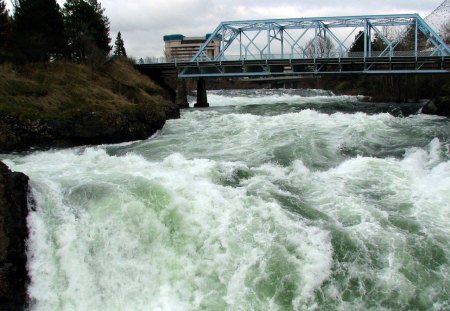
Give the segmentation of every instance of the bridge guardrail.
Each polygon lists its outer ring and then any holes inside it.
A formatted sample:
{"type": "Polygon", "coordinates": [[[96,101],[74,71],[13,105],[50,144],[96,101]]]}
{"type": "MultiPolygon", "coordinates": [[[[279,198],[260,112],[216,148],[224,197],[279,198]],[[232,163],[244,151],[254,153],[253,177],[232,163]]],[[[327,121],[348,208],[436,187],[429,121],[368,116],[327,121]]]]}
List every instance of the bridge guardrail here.
{"type": "MultiPolygon", "coordinates": [[[[265,60],[298,59],[322,59],[337,58],[335,59],[344,58],[364,58],[364,52],[331,52],[329,53],[324,53],[317,57],[301,54],[267,54],[240,56],[242,55],[227,55],[223,57],[222,61],[228,61],[265,60]]],[[[417,52],[413,51],[393,51],[388,53],[379,51],[373,51],[367,56],[369,57],[427,57],[434,56],[435,51],[421,51],[417,52]]],[[[200,59],[199,62],[209,62],[212,60],[206,59],[200,59]]]]}
{"type": "MultiPolygon", "coordinates": [[[[308,55],[300,54],[271,54],[262,54],[258,56],[252,55],[243,56],[239,55],[225,55],[223,61],[242,61],[269,60],[302,59],[314,59],[313,57],[308,57],[308,55]]],[[[368,57],[427,57],[434,56],[435,52],[431,50],[429,51],[421,51],[417,52],[411,51],[393,51],[388,53],[384,53],[380,51],[372,51],[368,57]]],[[[328,53],[324,53],[315,59],[329,58],[364,58],[364,52],[332,52],[328,53]]],[[[174,63],[172,64],[191,62],[187,57],[182,59],[174,59],[163,62],[138,62],[138,64],[153,64],[174,63]]],[[[211,60],[203,59],[198,62],[208,62],[211,60]]]]}

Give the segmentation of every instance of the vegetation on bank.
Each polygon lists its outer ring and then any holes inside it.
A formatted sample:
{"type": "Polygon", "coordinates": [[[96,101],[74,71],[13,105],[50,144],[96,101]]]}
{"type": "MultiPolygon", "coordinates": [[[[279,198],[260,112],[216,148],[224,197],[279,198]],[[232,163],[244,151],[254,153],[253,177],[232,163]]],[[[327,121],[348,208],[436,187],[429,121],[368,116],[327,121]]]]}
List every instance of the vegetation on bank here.
{"type": "Polygon", "coordinates": [[[113,143],[146,138],[162,127],[167,119],[179,116],[179,109],[171,101],[171,95],[144,76],[135,71],[131,60],[127,60],[125,47],[121,33],[117,35],[113,55],[110,54],[112,50],[108,17],[98,0],[66,0],[61,9],[56,0],[14,0],[12,14],[6,10],[5,0],[0,0],[0,152],[8,152],[16,150],[25,150],[33,146],[48,147],[69,146],[85,144],[113,143]]]}
{"type": "Polygon", "coordinates": [[[11,16],[5,7],[5,0],[0,0],[0,61],[12,61],[17,63],[36,62],[48,62],[49,60],[60,59],[86,63],[94,65],[101,64],[111,51],[109,31],[109,20],[98,0],[67,0],[62,9],[55,0],[17,0],[13,1],[14,8],[11,16]]]}
{"type": "Polygon", "coordinates": [[[117,58],[96,69],[84,64],[76,64],[68,62],[36,63],[21,65],[4,64],[0,66],[0,151],[20,150],[35,145],[51,144],[73,145],[87,143],[117,142],[132,139],[141,139],[147,137],[163,126],[166,119],[178,116],[178,109],[168,98],[166,91],[135,70],[132,64],[125,58],[117,58]]]}
{"type": "Polygon", "coordinates": [[[84,64],[76,64],[68,62],[42,63],[36,63],[18,66],[10,64],[0,65],[0,114],[6,113],[24,117],[47,118],[67,118],[75,113],[84,112],[117,112],[133,110],[140,103],[153,103],[156,108],[163,108],[171,103],[164,99],[165,91],[151,80],[137,72],[126,59],[117,59],[103,65],[101,69],[95,70],[84,64]]]}
{"type": "Polygon", "coordinates": [[[333,90],[336,94],[355,95],[364,95],[369,97],[372,102],[395,102],[399,103],[416,102],[422,102],[425,100],[422,113],[431,114],[450,117],[450,77],[447,75],[402,75],[380,76],[346,76],[340,79],[336,79],[324,78],[319,84],[319,88],[323,88],[333,90]]]}
{"type": "Polygon", "coordinates": [[[416,102],[425,99],[433,98],[440,95],[445,89],[442,87],[450,82],[449,76],[443,75],[395,75],[375,76],[363,75],[361,76],[348,76],[343,79],[337,79],[338,81],[334,83],[334,90],[338,93],[342,93],[352,95],[363,95],[370,96],[373,101],[404,102],[416,102]]]}

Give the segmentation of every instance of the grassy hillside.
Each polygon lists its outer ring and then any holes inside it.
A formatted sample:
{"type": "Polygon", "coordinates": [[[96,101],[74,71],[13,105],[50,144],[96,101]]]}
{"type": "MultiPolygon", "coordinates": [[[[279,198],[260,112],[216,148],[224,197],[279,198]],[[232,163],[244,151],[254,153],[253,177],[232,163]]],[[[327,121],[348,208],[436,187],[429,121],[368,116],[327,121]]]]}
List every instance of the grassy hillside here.
{"type": "Polygon", "coordinates": [[[7,64],[0,65],[0,112],[17,113],[25,116],[56,117],[70,116],[73,112],[86,111],[106,111],[115,112],[133,108],[137,102],[149,102],[161,107],[169,104],[163,97],[164,91],[150,80],[133,69],[132,65],[125,60],[117,60],[107,64],[101,70],[93,71],[89,66],[67,63],[33,64],[17,67],[7,64]]]}
{"type": "Polygon", "coordinates": [[[155,128],[160,128],[167,118],[176,117],[178,113],[177,109],[167,98],[165,91],[145,76],[136,71],[126,59],[118,59],[105,64],[101,69],[93,70],[86,65],[60,62],[41,64],[31,64],[20,66],[6,64],[0,65],[0,150],[14,149],[14,140],[19,144],[18,149],[23,149],[29,146],[42,144],[51,145],[53,139],[67,141],[68,145],[74,144],[111,142],[142,138],[147,135],[151,135],[155,128]],[[76,132],[77,120],[87,122],[82,133],[76,132]],[[44,138],[39,135],[39,131],[33,123],[45,128],[44,138]],[[18,136],[16,126],[24,137],[18,136]],[[137,127],[139,133],[132,135],[137,127]],[[114,130],[114,125],[118,126],[117,131],[114,130]],[[86,126],[92,133],[87,133],[86,126]],[[106,129],[109,124],[112,128],[106,129]]]}

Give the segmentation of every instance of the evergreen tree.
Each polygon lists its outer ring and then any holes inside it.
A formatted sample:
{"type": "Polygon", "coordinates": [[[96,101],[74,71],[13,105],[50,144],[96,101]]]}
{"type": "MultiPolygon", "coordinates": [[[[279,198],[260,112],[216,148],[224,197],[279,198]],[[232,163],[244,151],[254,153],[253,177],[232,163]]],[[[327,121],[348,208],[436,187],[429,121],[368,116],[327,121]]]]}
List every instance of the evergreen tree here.
{"type": "Polygon", "coordinates": [[[68,36],[70,53],[73,60],[83,62],[87,62],[91,63],[97,61],[102,61],[108,55],[111,50],[109,32],[109,20],[104,14],[104,9],[101,8],[101,4],[95,0],[67,0],[64,6],[64,14],[65,24],[68,36]]]}
{"type": "Polygon", "coordinates": [[[383,39],[377,34],[375,34],[372,43],[372,50],[380,52],[385,50],[387,46],[387,45],[383,39]]]}
{"type": "Polygon", "coordinates": [[[6,2],[5,4],[4,0],[0,0],[0,16],[4,16],[3,15],[7,16],[6,2]]]}
{"type": "Polygon", "coordinates": [[[8,12],[6,9],[6,5],[4,1],[0,0],[0,62],[2,61],[5,56],[6,52],[7,53],[6,49],[8,48],[8,44],[10,32],[10,20],[8,12]]]}
{"type": "Polygon", "coordinates": [[[105,10],[101,6],[100,2],[96,0],[87,0],[93,9],[94,8],[96,14],[98,19],[98,22],[94,37],[96,41],[99,48],[107,53],[111,51],[112,47],[110,45],[111,41],[110,34],[110,23],[108,17],[104,14],[105,10]]]}
{"type": "Polygon", "coordinates": [[[363,31],[359,31],[359,33],[355,36],[355,40],[352,44],[349,50],[349,52],[364,52],[364,33],[363,31]]]}
{"type": "MultiPolygon", "coordinates": [[[[410,26],[407,28],[407,32],[406,34],[399,43],[396,48],[396,50],[401,51],[414,51],[416,43],[415,40],[416,40],[415,35],[415,31],[414,27],[410,26]]],[[[427,41],[428,41],[425,35],[419,30],[417,34],[417,47],[419,51],[424,50],[425,50],[427,45],[427,41]]]]}
{"type": "MultiPolygon", "coordinates": [[[[355,36],[355,40],[349,50],[349,52],[364,52],[364,36],[363,31],[361,31],[355,36]]],[[[372,51],[379,52],[384,50],[387,46],[380,36],[376,32],[370,46],[372,51]]],[[[369,47],[368,45],[367,50],[369,47]]]]}
{"type": "Polygon", "coordinates": [[[126,51],[124,46],[124,42],[121,35],[120,30],[117,35],[115,43],[114,50],[113,54],[116,56],[122,56],[126,57],[127,56],[126,51]]]}
{"type": "Polygon", "coordinates": [[[51,56],[59,56],[65,53],[66,45],[66,40],[64,28],[63,17],[59,6],[55,0],[16,0],[14,4],[14,19],[13,24],[14,42],[18,55],[28,61],[48,61],[51,56]]]}

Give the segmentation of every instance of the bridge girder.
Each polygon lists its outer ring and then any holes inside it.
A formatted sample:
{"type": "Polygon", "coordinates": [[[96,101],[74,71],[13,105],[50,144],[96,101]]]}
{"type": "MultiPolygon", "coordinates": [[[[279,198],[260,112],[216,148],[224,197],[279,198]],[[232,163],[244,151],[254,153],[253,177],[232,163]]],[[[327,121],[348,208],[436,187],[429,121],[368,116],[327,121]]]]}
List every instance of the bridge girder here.
{"type": "Polygon", "coordinates": [[[450,56],[434,57],[397,57],[393,58],[389,57],[355,58],[344,58],[296,59],[256,60],[242,61],[204,62],[194,63],[188,62],[176,64],[179,73],[179,77],[184,78],[215,77],[245,77],[264,76],[281,77],[314,75],[371,74],[369,75],[380,74],[450,74],[450,56]]]}

